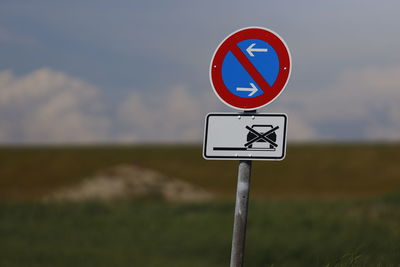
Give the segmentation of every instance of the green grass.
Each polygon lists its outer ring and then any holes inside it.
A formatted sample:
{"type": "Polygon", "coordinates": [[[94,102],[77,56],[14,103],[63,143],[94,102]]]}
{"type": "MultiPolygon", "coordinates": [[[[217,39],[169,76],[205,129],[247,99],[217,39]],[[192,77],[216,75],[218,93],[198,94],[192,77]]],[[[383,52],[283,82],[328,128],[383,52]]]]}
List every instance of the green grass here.
{"type": "MultiPolygon", "coordinates": [[[[202,159],[200,146],[105,146],[101,147],[0,147],[0,266],[12,267],[17,266],[75,266],[136,266],[145,267],[170,266],[175,267],[208,266],[228,266],[229,262],[237,170],[238,163],[234,161],[207,161],[202,159]],[[169,176],[178,178],[203,187],[215,193],[220,198],[212,202],[193,204],[164,203],[156,200],[125,201],[108,203],[41,203],[37,200],[61,187],[75,184],[85,178],[120,164],[133,164],[159,171],[169,176]]],[[[400,193],[387,194],[400,191],[400,144],[352,144],[344,145],[327,144],[323,145],[289,145],[286,159],[281,162],[254,162],[252,181],[245,266],[400,266],[400,193]]]]}
{"type": "MultiPolygon", "coordinates": [[[[170,204],[159,202],[118,202],[106,204],[96,203],[65,204],[13,203],[0,203],[0,266],[14,267],[47,266],[51,267],[66,266],[97,266],[126,266],[155,267],[228,266],[229,262],[233,216],[233,201],[218,201],[201,204],[170,204]]],[[[400,193],[383,198],[365,200],[252,200],[250,205],[246,254],[245,259],[246,266],[400,266],[400,193]]]]}
{"type": "MultiPolygon", "coordinates": [[[[235,193],[238,161],[208,161],[201,158],[201,146],[154,146],[147,146],[52,147],[0,147],[0,200],[32,200],[37,199],[63,186],[74,184],[86,177],[119,164],[134,164],[157,170],[169,176],[178,178],[203,187],[221,197],[233,197],[235,193]]],[[[279,162],[254,162],[252,185],[252,197],[258,198],[271,197],[276,198],[299,197],[370,197],[400,190],[400,144],[326,144],[324,145],[292,145],[288,147],[286,160],[279,162]]]]}

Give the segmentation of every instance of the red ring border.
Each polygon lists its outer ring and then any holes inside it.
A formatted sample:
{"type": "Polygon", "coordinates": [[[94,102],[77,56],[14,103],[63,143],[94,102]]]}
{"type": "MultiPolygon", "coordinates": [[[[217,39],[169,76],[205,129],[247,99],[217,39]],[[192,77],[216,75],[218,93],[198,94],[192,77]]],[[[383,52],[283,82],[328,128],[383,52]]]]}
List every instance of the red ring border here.
{"type": "Polygon", "coordinates": [[[290,52],[283,39],[277,34],[269,29],[258,27],[251,27],[241,29],[231,34],[224,40],[220,44],[217,48],[212,59],[210,67],[210,80],[213,87],[214,91],[221,101],[231,107],[242,110],[253,110],[267,105],[277,98],[287,84],[291,71],[291,59],[290,52]],[[274,48],[278,56],[279,64],[279,70],[277,78],[275,82],[271,87],[271,91],[254,98],[245,98],[239,97],[230,92],[222,80],[222,63],[226,55],[231,49],[232,46],[246,39],[258,39],[266,42],[274,48]]]}

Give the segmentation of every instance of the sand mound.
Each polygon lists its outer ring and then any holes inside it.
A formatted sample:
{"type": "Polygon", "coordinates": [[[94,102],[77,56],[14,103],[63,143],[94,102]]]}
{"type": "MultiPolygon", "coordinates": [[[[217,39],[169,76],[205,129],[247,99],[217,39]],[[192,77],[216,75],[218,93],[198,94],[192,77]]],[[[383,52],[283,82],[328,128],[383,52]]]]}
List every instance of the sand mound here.
{"type": "Polygon", "coordinates": [[[126,165],[118,166],[94,176],[86,179],[80,184],[57,191],[44,199],[50,201],[74,201],[97,200],[107,201],[128,198],[160,198],[169,201],[199,201],[208,200],[213,198],[212,194],[203,189],[185,182],[165,176],[155,171],[136,166],[126,165]]]}

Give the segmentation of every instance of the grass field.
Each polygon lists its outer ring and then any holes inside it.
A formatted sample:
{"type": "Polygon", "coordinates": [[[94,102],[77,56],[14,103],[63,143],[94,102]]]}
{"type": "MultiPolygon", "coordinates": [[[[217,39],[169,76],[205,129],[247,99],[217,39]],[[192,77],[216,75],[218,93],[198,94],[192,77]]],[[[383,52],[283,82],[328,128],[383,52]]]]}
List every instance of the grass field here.
{"type": "MultiPolygon", "coordinates": [[[[110,146],[108,147],[96,147],[12,148],[0,147],[0,200],[28,200],[37,199],[63,186],[74,184],[86,177],[119,164],[133,164],[160,171],[169,176],[178,178],[203,187],[221,197],[234,197],[237,175],[237,161],[207,161],[201,158],[201,146],[110,146]]],[[[376,196],[400,190],[400,144],[359,144],[333,145],[295,145],[289,146],[286,159],[281,162],[254,162],[252,184],[252,197],[260,198],[267,197],[281,198],[294,197],[367,197],[376,196]]]]}
{"type": "MultiPolygon", "coordinates": [[[[138,266],[143,267],[174,266],[228,266],[229,262],[237,170],[237,161],[206,161],[201,158],[201,148],[197,146],[166,146],[108,147],[98,147],[18,148],[6,147],[0,148],[0,266],[10,267],[19,266],[138,266]],[[152,169],[203,187],[215,193],[218,198],[210,202],[194,203],[167,203],[156,199],[117,201],[107,203],[95,202],[67,203],[45,203],[38,201],[44,196],[59,188],[76,183],[99,172],[120,164],[132,164],[152,169]]],[[[279,162],[255,162],[253,170],[245,266],[400,266],[400,192],[400,148],[399,144],[333,145],[297,145],[289,147],[286,160],[279,162]]]]}
{"type": "MultiPolygon", "coordinates": [[[[124,202],[104,204],[98,203],[64,204],[36,204],[28,203],[0,204],[0,266],[46,266],[50,267],[65,266],[85,267],[92,266],[128,266],[155,267],[162,266],[181,267],[202,266],[213,267],[229,265],[229,260],[233,213],[233,203],[224,201],[199,204],[170,204],[158,202],[124,202]]],[[[246,255],[245,262],[247,266],[400,266],[400,194],[384,198],[358,201],[352,200],[315,200],[260,200],[252,201],[250,207],[246,255]]]]}

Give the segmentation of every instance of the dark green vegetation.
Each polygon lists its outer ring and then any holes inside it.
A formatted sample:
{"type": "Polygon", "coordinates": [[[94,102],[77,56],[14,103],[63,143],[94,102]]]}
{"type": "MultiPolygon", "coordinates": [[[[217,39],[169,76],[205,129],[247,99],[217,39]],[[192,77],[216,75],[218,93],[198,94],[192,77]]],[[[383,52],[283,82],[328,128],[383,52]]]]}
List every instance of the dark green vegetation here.
{"type": "MultiPolygon", "coordinates": [[[[206,161],[201,158],[201,148],[197,146],[168,146],[104,147],[32,148],[0,148],[0,266],[47,266],[51,267],[66,266],[126,266],[155,267],[228,266],[230,251],[237,169],[237,161],[206,161]],[[41,203],[37,200],[60,187],[75,184],[85,178],[120,164],[133,164],[160,171],[168,176],[175,177],[203,187],[215,193],[220,199],[205,203],[166,203],[155,200],[125,201],[106,203],[41,203]]],[[[392,192],[400,191],[400,144],[333,145],[297,145],[289,147],[286,159],[281,162],[254,162],[245,264],[250,267],[267,266],[400,266],[400,195],[392,192]]]]}
{"type": "MultiPolygon", "coordinates": [[[[97,266],[186,267],[197,266],[201,267],[228,266],[229,260],[233,211],[233,202],[220,202],[197,204],[170,204],[158,202],[123,202],[107,204],[95,203],[67,204],[36,204],[28,203],[0,204],[0,266],[14,267],[47,266],[51,267],[64,266],[97,266]]],[[[250,209],[246,258],[246,266],[398,266],[400,262],[400,195],[393,195],[389,197],[371,200],[321,200],[317,201],[303,200],[257,200],[251,202],[250,209]]]]}
{"type": "MultiPolygon", "coordinates": [[[[203,187],[223,197],[233,197],[236,185],[237,161],[207,161],[201,158],[201,146],[120,146],[122,147],[111,146],[107,147],[21,148],[0,148],[0,200],[28,200],[37,199],[60,187],[72,184],[99,171],[121,164],[134,164],[157,170],[169,176],[178,178],[203,187]]],[[[281,162],[254,162],[252,188],[252,197],[276,197],[280,198],[293,197],[361,197],[376,196],[390,192],[400,190],[400,144],[338,145],[295,145],[289,146],[286,159],[281,162]]]]}

